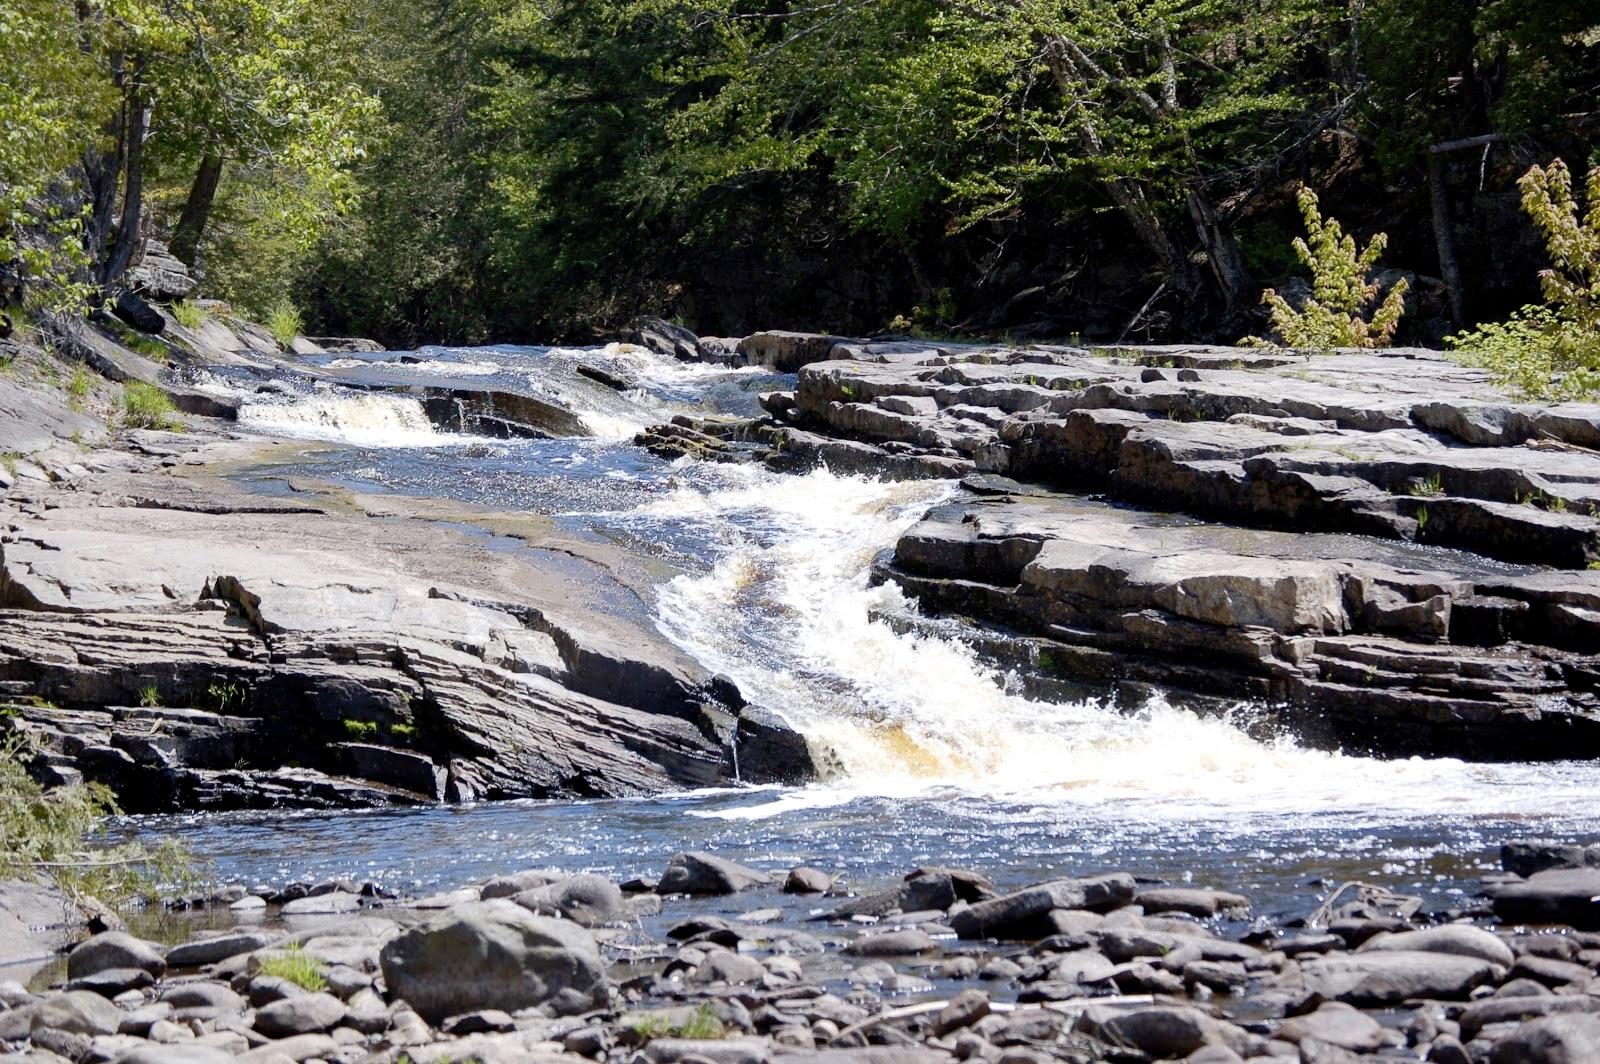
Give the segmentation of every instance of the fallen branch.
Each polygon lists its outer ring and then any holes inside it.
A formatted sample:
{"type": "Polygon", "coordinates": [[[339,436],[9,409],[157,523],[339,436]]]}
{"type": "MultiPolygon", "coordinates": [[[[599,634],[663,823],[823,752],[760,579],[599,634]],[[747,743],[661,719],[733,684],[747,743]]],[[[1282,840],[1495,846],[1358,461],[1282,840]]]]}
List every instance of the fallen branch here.
{"type": "MultiPolygon", "coordinates": [[[[996,1013],[1010,1013],[1036,1011],[1075,1013],[1094,1006],[1121,1007],[1152,1005],[1155,1001],[1151,994],[1100,997],[1087,997],[1040,1003],[1020,1004],[998,1002],[990,1004],[990,1011],[996,1013]]],[[[830,1045],[837,1045],[850,1036],[888,1022],[941,1012],[952,1003],[950,999],[908,1005],[884,1012],[843,1029],[830,1041],[830,1045]]]]}

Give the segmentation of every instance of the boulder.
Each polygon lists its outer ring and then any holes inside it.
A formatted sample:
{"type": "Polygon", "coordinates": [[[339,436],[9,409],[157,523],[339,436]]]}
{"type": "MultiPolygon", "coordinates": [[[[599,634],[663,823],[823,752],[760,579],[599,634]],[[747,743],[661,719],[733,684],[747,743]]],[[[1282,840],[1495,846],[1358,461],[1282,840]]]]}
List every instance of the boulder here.
{"type": "Polygon", "coordinates": [[[1277,1038],[1298,1044],[1311,1041],[1334,1045],[1344,1049],[1361,1052],[1373,1052],[1390,1043],[1391,1038],[1377,1021],[1352,1006],[1339,1002],[1328,1002],[1313,1012],[1292,1018],[1284,1023],[1275,1034],[1277,1038]]]}
{"type": "Polygon", "coordinates": [[[833,877],[829,874],[813,868],[805,867],[797,867],[789,872],[782,889],[785,894],[824,894],[832,887],[833,877]]]}
{"type": "Polygon", "coordinates": [[[84,978],[109,969],[142,969],[159,978],[166,972],[167,964],[162,950],[157,946],[123,932],[110,931],[94,936],[75,947],[68,955],[68,978],[74,980],[84,978]]]}
{"type": "Polygon", "coordinates": [[[507,900],[497,899],[457,906],[424,925],[402,933],[384,946],[379,957],[390,996],[404,1000],[429,1022],[438,1023],[448,1017],[482,1009],[501,1009],[509,1012],[545,1005],[565,1014],[603,1007],[608,1001],[603,962],[591,934],[571,922],[540,917],[507,900]]]}
{"type": "Polygon", "coordinates": [[[142,1046],[116,1058],[115,1064],[232,1064],[237,1059],[235,1055],[210,1045],[163,1044],[142,1046]]]}
{"type": "Polygon", "coordinates": [[[950,922],[961,939],[973,939],[986,937],[1013,938],[1039,937],[1044,920],[1053,909],[1085,909],[1093,911],[1108,911],[1128,904],[1134,896],[1135,885],[1133,877],[1122,872],[1090,878],[1057,880],[1011,894],[979,902],[953,915],[950,922]]]}
{"type": "Polygon", "coordinates": [[[868,957],[886,957],[913,956],[937,951],[938,946],[927,933],[919,929],[912,928],[862,936],[846,946],[844,952],[852,955],[868,957]]]}
{"type": "Polygon", "coordinates": [[[655,889],[658,894],[692,894],[707,895],[730,894],[754,887],[770,885],[771,879],[766,873],[704,852],[682,852],[670,858],[667,867],[655,889]]]}
{"type": "MultiPolygon", "coordinates": [[[[237,931],[197,940],[173,947],[166,954],[166,962],[172,968],[177,969],[198,967],[217,963],[228,958],[266,948],[278,941],[282,937],[279,933],[254,931],[237,931]]],[[[238,906],[236,901],[230,908],[238,906]]]]}
{"type": "Polygon", "coordinates": [[[1157,888],[1140,891],[1133,900],[1148,913],[1155,914],[1176,912],[1202,918],[1214,917],[1221,911],[1249,909],[1249,899],[1237,893],[1193,888],[1157,888]]]}
{"type": "Polygon", "coordinates": [[[1600,1060],[1600,1016],[1584,1014],[1553,1016],[1524,1023],[1509,1035],[1494,1044],[1489,1057],[1491,1064],[1597,1064],[1600,1060]]]}
{"type": "Polygon", "coordinates": [[[118,1031],[124,1013],[104,997],[92,991],[76,990],[49,995],[35,1002],[0,1012],[0,1042],[22,1041],[38,1030],[52,1030],[93,1037],[114,1034],[118,1031]]]}
{"type": "Polygon", "coordinates": [[[1536,924],[1566,923],[1581,930],[1600,931],[1600,872],[1600,868],[1554,869],[1535,873],[1523,882],[1506,884],[1494,889],[1493,910],[1503,921],[1536,924]]]}
{"type": "Polygon", "coordinates": [[[1515,840],[1503,844],[1501,850],[1501,865],[1507,871],[1525,878],[1547,870],[1600,867],[1600,844],[1586,846],[1578,844],[1515,840]]]}
{"type": "Polygon", "coordinates": [[[342,1021],[348,1011],[343,1003],[331,994],[320,992],[309,992],[288,997],[259,1008],[255,1015],[255,1030],[270,1038],[284,1038],[327,1031],[342,1021]]]}
{"type": "Polygon", "coordinates": [[[1508,969],[1515,963],[1515,957],[1510,947],[1498,937],[1480,928],[1467,925],[1448,925],[1424,930],[1391,934],[1380,934],[1368,940],[1360,947],[1361,951],[1417,951],[1450,954],[1481,959],[1508,969]]]}
{"type": "Polygon", "coordinates": [[[594,874],[581,874],[556,883],[519,893],[511,899],[517,904],[543,915],[558,915],[590,928],[628,919],[628,911],[620,888],[609,879],[594,874]]]}
{"type": "Polygon", "coordinates": [[[1109,1010],[1088,1010],[1084,1014],[1079,1026],[1110,1045],[1132,1048],[1158,1059],[1183,1057],[1210,1045],[1222,1045],[1239,1052],[1249,1043],[1249,1037],[1244,1031],[1214,1019],[1197,1009],[1184,1006],[1164,1006],[1117,1013],[1109,1010]]]}
{"type": "Polygon", "coordinates": [[[1300,962],[1306,988],[1329,998],[1361,1007],[1380,1007],[1396,1005],[1414,998],[1465,999],[1472,989],[1492,981],[1505,970],[1483,959],[1443,953],[1394,950],[1307,958],[1300,962]]]}

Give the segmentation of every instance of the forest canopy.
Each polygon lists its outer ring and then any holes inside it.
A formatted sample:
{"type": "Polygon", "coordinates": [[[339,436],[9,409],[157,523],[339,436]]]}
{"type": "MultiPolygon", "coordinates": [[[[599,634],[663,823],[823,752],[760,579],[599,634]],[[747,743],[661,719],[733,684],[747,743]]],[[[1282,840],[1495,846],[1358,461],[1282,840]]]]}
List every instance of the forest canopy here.
{"type": "Polygon", "coordinates": [[[1558,156],[1580,172],[1600,159],[1600,14],[1590,5],[1510,0],[494,0],[13,0],[0,11],[0,254],[16,287],[79,295],[112,289],[151,235],[202,274],[206,291],[259,315],[289,299],[316,329],[404,342],[583,338],[649,311],[729,334],[763,325],[1149,338],[1238,338],[1265,323],[1262,289],[1292,290],[1301,186],[1357,235],[1389,234],[1384,263],[1409,283],[1404,339],[1431,341],[1537,298],[1543,244],[1520,212],[1516,178],[1558,156]]]}

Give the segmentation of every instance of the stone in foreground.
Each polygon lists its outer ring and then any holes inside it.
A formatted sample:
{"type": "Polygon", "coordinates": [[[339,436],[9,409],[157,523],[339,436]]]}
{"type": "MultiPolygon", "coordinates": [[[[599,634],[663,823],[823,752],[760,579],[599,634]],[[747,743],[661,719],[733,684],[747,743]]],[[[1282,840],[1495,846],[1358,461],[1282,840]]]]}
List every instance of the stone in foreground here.
{"type": "Polygon", "coordinates": [[[391,997],[402,999],[432,1024],[452,1016],[484,1009],[511,1011],[547,1005],[561,1015],[604,1007],[608,1000],[603,963],[592,936],[572,922],[539,917],[509,901],[500,899],[457,906],[425,925],[406,932],[385,945],[379,958],[391,997]]]}

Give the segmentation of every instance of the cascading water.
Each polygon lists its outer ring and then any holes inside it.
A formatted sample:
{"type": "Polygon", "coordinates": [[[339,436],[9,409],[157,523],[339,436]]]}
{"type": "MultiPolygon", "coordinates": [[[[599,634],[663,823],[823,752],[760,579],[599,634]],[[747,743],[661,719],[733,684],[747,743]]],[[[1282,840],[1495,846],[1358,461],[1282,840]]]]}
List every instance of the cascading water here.
{"type": "Polygon", "coordinates": [[[1152,814],[1205,817],[1254,812],[1308,812],[1368,805],[1414,813],[1460,810],[1517,815],[1584,811],[1593,797],[1584,777],[1564,786],[1548,766],[1472,765],[1448,759],[1384,761],[1305,749],[1287,737],[1259,742],[1225,719],[1198,716],[1154,696],[1138,713],[1124,713],[1098,701],[1057,704],[1019,696],[966,645],[951,639],[902,632],[873,615],[910,608],[894,586],[869,587],[870,562],[931,505],[952,493],[949,484],[887,483],[817,471],[798,478],[777,475],[754,466],[684,478],[670,495],[637,511],[645,521],[702,523],[711,541],[729,544],[707,573],[678,576],[661,591],[658,604],[661,630],[709,669],[733,677],[748,700],[778,711],[836,758],[840,772],[829,783],[836,796],[958,792],[1050,803],[1124,802],[1152,814]]]}
{"type": "Polygon", "coordinates": [[[949,482],[886,483],[822,471],[791,477],[754,466],[662,462],[619,440],[639,423],[685,411],[750,413],[770,373],[682,364],[627,346],[590,351],[543,348],[429,349],[408,365],[391,353],[352,360],[338,371],[372,387],[467,381],[564,398],[597,438],[486,441],[437,433],[408,396],[348,392],[259,397],[240,417],[245,426],[347,443],[259,473],[263,491],[289,474],[328,478],[368,491],[442,496],[497,510],[543,512],[564,532],[608,538],[677,572],[657,588],[653,605],[659,630],[710,671],[732,677],[748,700],[783,715],[832,757],[830,777],[808,787],[709,791],[616,802],[506,803],[473,808],[263,817],[244,814],[163,823],[218,859],[220,874],[248,880],[353,875],[420,890],[524,866],[552,864],[629,876],[654,870],[671,850],[709,847],[730,856],[843,868],[860,877],[894,876],[921,862],[977,866],[1012,884],[1087,865],[1237,884],[1265,904],[1301,905],[1306,874],[1370,878],[1422,892],[1466,877],[1494,844],[1534,823],[1539,835],[1572,837],[1600,826],[1593,798],[1600,774],[1592,763],[1475,765],[1432,759],[1383,761],[1304,749],[1287,737],[1259,742],[1225,719],[1203,718],[1156,697],[1131,714],[1093,700],[1053,703],[1020,696],[961,639],[911,632],[876,618],[914,609],[892,585],[870,586],[871,562],[926,510],[959,490],[949,482]],[[579,364],[599,367],[628,386],[620,391],[576,372],[579,364]]]}

